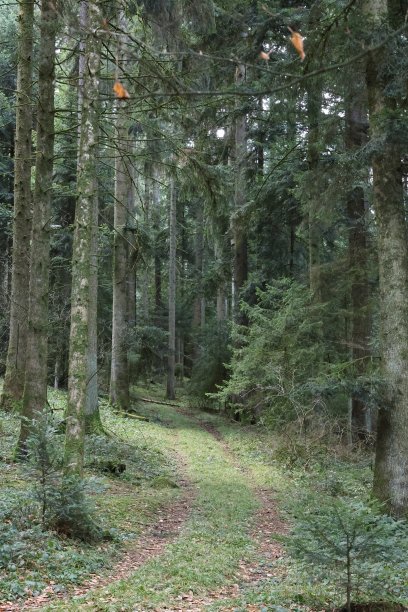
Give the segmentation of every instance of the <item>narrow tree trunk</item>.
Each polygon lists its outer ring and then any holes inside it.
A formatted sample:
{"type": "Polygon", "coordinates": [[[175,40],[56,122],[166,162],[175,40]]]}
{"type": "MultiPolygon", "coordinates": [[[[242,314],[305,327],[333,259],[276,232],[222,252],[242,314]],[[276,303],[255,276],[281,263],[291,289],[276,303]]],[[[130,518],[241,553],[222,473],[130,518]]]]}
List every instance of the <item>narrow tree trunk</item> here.
{"type": "Polygon", "coordinates": [[[171,178],[170,187],[169,226],[169,241],[170,245],[169,256],[169,290],[168,303],[169,307],[168,324],[169,337],[168,346],[168,362],[167,385],[167,393],[166,397],[171,400],[175,399],[175,347],[176,333],[176,246],[177,216],[176,196],[174,185],[174,178],[171,178]]]}
{"type": "Polygon", "coordinates": [[[319,165],[319,127],[321,108],[321,98],[322,94],[320,81],[309,80],[307,87],[308,140],[307,154],[308,168],[311,178],[308,192],[309,202],[308,206],[309,244],[309,284],[314,300],[319,304],[322,300],[322,286],[321,275],[320,246],[321,241],[319,224],[318,223],[318,215],[320,202],[319,179],[318,173],[319,165]]]}
{"type": "MultiPolygon", "coordinates": [[[[235,125],[234,154],[235,178],[234,209],[231,225],[232,229],[233,269],[233,284],[234,314],[236,321],[244,325],[247,321],[245,316],[239,310],[240,293],[247,279],[248,271],[247,232],[240,214],[245,203],[247,190],[246,179],[247,150],[246,133],[246,117],[243,112],[236,118],[235,125]]],[[[246,70],[245,66],[239,65],[236,70],[236,75],[235,79],[237,86],[245,82],[246,70]]]]}
{"type": "MultiPolygon", "coordinates": [[[[95,177],[93,210],[92,211],[91,230],[89,292],[89,308],[88,331],[89,335],[88,354],[88,382],[85,409],[85,427],[86,433],[101,433],[103,429],[99,410],[98,397],[98,365],[97,361],[98,347],[97,319],[98,297],[98,242],[99,210],[98,184],[95,177]]],[[[97,123],[96,130],[99,130],[97,123]]]]}
{"type": "Polygon", "coordinates": [[[154,304],[156,320],[156,324],[160,326],[162,310],[163,309],[162,292],[161,250],[160,237],[161,224],[160,221],[160,186],[159,182],[160,176],[159,168],[157,164],[153,164],[152,206],[152,221],[154,236],[154,304]]]}
{"type": "Polygon", "coordinates": [[[95,350],[96,332],[96,300],[97,280],[96,274],[97,222],[98,200],[96,174],[96,159],[98,144],[98,105],[100,57],[98,41],[95,36],[100,20],[100,13],[95,3],[91,2],[87,6],[87,14],[82,25],[86,31],[84,56],[86,68],[80,78],[81,85],[80,136],[78,157],[77,200],[74,235],[72,267],[71,317],[68,386],[68,401],[66,417],[65,455],[64,460],[66,473],[82,474],[85,430],[85,413],[88,407],[89,422],[95,412],[89,389],[92,377],[96,376],[95,350]]]}
{"type": "MultiPolygon", "coordinates": [[[[151,258],[145,255],[141,283],[141,306],[140,313],[141,317],[146,324],[148,323],[150,314],[149,293],[149,282],[151,275],[151,258]]],[[[150,227],[153,187],[153,176],[152,178],[153,168],[150,160],[145,163],[144,171],[145,177],[144,204],[144,222],[146,227],[150,227]]]]}
{"type": "MultiPolygon", "coordinates": [[[[367,235],[366,224],[365,199],[364,189],[357,185],[347,194],[347,214],[349,226],[348,245],[349,268],[351,283],[350,291],[351,305],[351,332],[350,336],[351,350],[351,358],[355,365],[356,373],[362,375],[366,369],[370,353],[368,345],[370,331],[369,300],[367,235]]],[[[364,144],[367,138],[368,122],[366,108],[366,101],[361,86],[362,79],[354,78],[350,81],[346,97],[346,105],[345,120],[346,124],[345,141],[346,149],[352,154],[364,144]]],[[[359,394],[353,393],[351,399],[351,436],[353,441],[367,441],[370,433],[370,416],[369,409],[359,394]]],[[[358,69],[357,74],[362,73],[358,69]]]]}
{"type": "Polygon", "coordinates": [[[194,262],[195,271],[194,273],[194,277],[196,281],[196,288],[193,305],[192,331],[193,331],[193,347],[192,356],[194,362],[199,356],[199,332],[202,327],[203,307],[202,287],[203,265],[204,233],[203,220],[203,209],[200,202],[196,210],[195,219],[194,262]]]}
{"type": "MultiPolygon", "coordinates": [[[[369,56],[367,66],[367,85],[370,120],[370,134],[373,141],[381,144],[376,146],[373,156],[373,170],[374,204],[378,233],[381,329],[381,345],[382,367],[386,385],[380,408],[377,429],[377,442],[374,475],[374,494],[386,504],[390,512],[398,516],[406,514],[408,510],[408,292],[408,238],[404,207],[402,183],[401,153],[398,145],[387,131],[397,129],[384,120],[384,116],[392,116],[394,108],[392,100],[384,94],[383,67],[387,60],[384,49],[369,56]]],[[[367,26],[384,32],[384,22],[387,16],[387,4],[385,0],[365,0],[363,7],[367,26]]]]}
{"type": "Polygon", "coordinates": [[[10,409],[14,402],[21,400],[24,386],[26,355],[28,310],[28,295],[31,223],[32,219],[31,190],[31,152],[32,108],[31,104],[32,92],[33,15],[34,9],[34,0],[20,0],[18,49],[15,147],[14,170],[14,199],[13,244],[10,319],[10,332],[5,377],[1,401],[2,409],[10,409]]]}
{"type": "Polygon", "coordinates": [[[51,213],[51,201],[54,146],[54,78],[55,42],[57,23],[57,14],[55,4],[46,0],[42,0],[41,8],[40,27],[37,125],[36,173],[34,193],[30,269],[28,327],[25,380],[22,414],[22,420],[17,453],[22,459],[26,453],[26,442],[31,430],[31,423],[38,412],[44,410],[47,400],[47,365],[49,272],[50,240],[49,236],[51,213]]]}
{"type": "MultiPolygon", "coordinates": [[[[116,109],[116,143],[115,176],[114,235],[113,262],[113,296],[112,319],[112,347],[110,393],[110,402],[123,410],[127,410],[130,404],[129,387],[128,342],[128,332],[127,317],[128,309],[127,288],[128,274],[127,207],[129,199],[129,176],[131,166],[129,156],[126,102],[118,99],[116,109]]],[[[124,48],[125,41],[120,37],[118,45],[118,62],[120,67],[126,56],[124,48]]],[[[122,8],[119,17],[119,27],[124,30],[125,20],[122,8]]]]}

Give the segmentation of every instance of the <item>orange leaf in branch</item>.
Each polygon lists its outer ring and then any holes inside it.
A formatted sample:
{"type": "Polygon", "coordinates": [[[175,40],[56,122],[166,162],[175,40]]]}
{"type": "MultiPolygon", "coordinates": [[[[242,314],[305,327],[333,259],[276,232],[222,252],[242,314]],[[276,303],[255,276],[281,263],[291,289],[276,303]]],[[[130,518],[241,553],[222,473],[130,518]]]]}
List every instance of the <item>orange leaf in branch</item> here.
{"type": "Polygon", "coordinates": [[[271,50],[268,52],[261,51],[259,54],[259,58],[265,60],[265,61],[269,61],[270,59],[270,55],[272,52],[272,50],[271,50]]]}
{"type": "Polygon", "coordinates": [[[129,99],[131,97],[130,96],[128,92],[125,88],[119,81],[115,81],[114,85],[113,86],[113,90],[117,98],[121,100],[129,99]]]}
{"type": "Polygon", "coordinates": [[[303,44],[303,38],[300,33],[293,30],[290,27],[288,28],[291,33],[291,41],[293,45],[300,57],[302,62],[305,58],[305,56],[303,44]]]}

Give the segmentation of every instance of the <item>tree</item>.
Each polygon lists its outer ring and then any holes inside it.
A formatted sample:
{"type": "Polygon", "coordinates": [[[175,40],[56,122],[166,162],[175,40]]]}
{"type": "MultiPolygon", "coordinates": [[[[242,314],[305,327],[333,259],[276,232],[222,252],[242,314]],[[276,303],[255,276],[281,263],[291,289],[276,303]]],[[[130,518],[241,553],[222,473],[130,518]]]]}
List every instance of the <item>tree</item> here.
{"type": "MultiPolygon", "coordinates": [[[[364,374],[370,354],[368,346],[370,331],[368,268],[367,222],[366,217],[366,199],[364,189],[361,183],[351,187],[346,196],[346,211],[349,225],[348,240],[348,250],[350,282],[351,330],[350,334],[351,356],[358,374],[364,374]]],[[[348,82],[345,103],[345,147],[351,155],[362,147],[367,139],[368,123],[366,105],[366,100],[362,65],[357,65],[354,70],[361,74],[361,79],[351,78],[348,82]]],[[[359,393],[354,392],[351,397],[351,435],[353,441],[366,441],[371,431],[371,416],[368,406],[359,393]]]]}
{"type": "Polygon", "coordinates": [[[11,409],[13,402],[22,400],[24,385],[27,338],[27,329],[28,297],[27,288],[29,281],[30,240],[32,216],[31,205],[31,181],[32,99],[32,72],[34,0],[20,0],[19,5],[18,61],[17,72],[16,121],[14,156],[14,209],[13,232],[13,256],[11,290],[10,330],[5,379],[1,399],[2,408],[11,409]]]}
{"type": "Polygon", "coordinates": [[[25,380],[23,399],[22,420],[17,454],[24,458],[26,453],[26,442],[30,432],[30,424],[35,415],[43,411],[47,403],[48,308],[49,278],[51,202],[54,147],[54,87],[55,43],[58,20],[56,5],[48,0],[41,0],[39,67],[38,86],[37,129],[35,179],[33,206],[33,218],[31,244],[29,295],[28,329],[25,380]]]}
{"type": "Polygon", "coordinates": [[[168,342],[168,360],[167,383],[167,392],[166,397],[171,400],[175,400],[175,362],[176,340],[176,255],[177,233],[177,197],[174,184],[175,178],[170,176],[169,197],[169,276],[168,307],[169,311],[168,318],[168,331],[169,335],[168,342]]]}
{"type": "Polygon", "coordinates": [[[81,64],[79,87],[80,111],[80,126],[78,160],[77,191],[72,267],[71,317],[69,363],[68,400],[66,415],[65,458],[65,468],[68,473],[82,473],[85,427],[85,414],[88,407],[88,421],[95,417],[95,409],[89,411],[90,403],[89,386],[96,375],[95,350],[94,344],[96,340],[96,306],[95,291],[97,235],[98,200],[96,172],[96,164],[98,145],[98,102],[100,53],[97,34],[100,21],[100,12],[96,1],[87,4],[81,3],[81,26],[85,32],[84,55],[81,64]]]}
{"type": "MultiPolygon", "coordinates": [[[[131,156],[129,148],[128,120],[126,110],[126,100],[117,99],[116,104],[116,129],[114,225],[113,270],[112,340],[111,372],[110,385],[110,402],[123,410],[127,410],[130,402],[129,393],[128,337],[128,327],[127,323],[128,307],[127,286],[129,262],[127,232],[129,192],[133,192],[132,185],[131,156]]],[[[124,35],[120,34],[118,45],[118,77],[123,78],[123,66],[126,62],[125,44],[124,35]]],[[[119,10],[118,22],[121,32],[125,32],[126,26],[123,6],[121,2],[119,10]]]]}
{"type": "MultiPolygon", "coordinates": [[[[383,38],[383,45],[368,55],[366,77],[370,123],[370,134],[372,146],[373,200],[378,231],[379,282],[381,319],[381,351],[382,369],[386,386],[379,411],[374,480],[374,494],[385,503],[394,515],[404,515],[408,510],[408,285],[408,240],[403,197],[401,155],[399,143],[395,137],[399,105],[388,88],[391,72],[385,68],[388,62],[387,45],[383,38]]],[[[388,36],[391,30],[387,27],[388,9],[386,0],[365,0],[363,7],[364,21],[369,25],[372,41],[377,35],[388,36]]]]}

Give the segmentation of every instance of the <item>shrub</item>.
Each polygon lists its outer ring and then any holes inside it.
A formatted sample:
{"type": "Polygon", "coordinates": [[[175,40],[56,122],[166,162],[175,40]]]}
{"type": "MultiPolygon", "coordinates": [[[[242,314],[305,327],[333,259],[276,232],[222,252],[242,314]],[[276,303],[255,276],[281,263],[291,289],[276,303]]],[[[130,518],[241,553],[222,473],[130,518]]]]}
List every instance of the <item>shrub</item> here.
{"type": "Polygon", "coordinates": [[[295,525],[286,545],[292,553],[307,569],[309,575],[319,579],[328,580],[342,590],[346,599],[346,609],[351,611],[352,599],[371,598],[378,598],[382,600],[408,602],[408,589],[406,583],[406,575],[408,567],[408,526],[406,522],[396,520],[381,513],[382,509],[378,502],[372,501],[366,503],[345,497],[319,495],[319,498],[310,495],[301,500],[295,507],[295,525]]]}

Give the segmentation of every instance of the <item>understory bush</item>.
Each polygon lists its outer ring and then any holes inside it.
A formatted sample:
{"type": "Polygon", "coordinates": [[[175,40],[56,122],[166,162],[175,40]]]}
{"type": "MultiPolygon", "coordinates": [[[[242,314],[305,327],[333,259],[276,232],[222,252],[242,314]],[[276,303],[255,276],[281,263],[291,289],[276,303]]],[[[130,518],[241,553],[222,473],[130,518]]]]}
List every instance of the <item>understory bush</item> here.
{"type": "Polygon", "coordinates": [[[98,526],[93,517],[93,510],[90,506],[88,492],[90,483],[86,483],[78,476],[68,476],[63,474],[62,467],[62,460],[56,426],[52,416],[47,411],[38,414],[36,419],[31,422],[31,434],[28,441],[28,469],[31,486],[29,496],[37,504],[38,512],[38,519],[43,529],[51,529],[70,537],[77,538],[84,541],[95,541],[103,538],[103,530],[98,526]]]}
{"type": "Polygon", "coordinates": [[[382,506],[373,500],[365,502],[361,500],[320,494],[301,497],[294,511],[295,526],[287,542],[288,548],[308,572],[310,577],[324,582],[328,582],[344,594],[347,610],[351,610],[352,601],[388,601],[408,603],[408,585],[406,579],[408,568],[408,524],[404,521],[398,521],[382,513],[382,506]]]}
{"type": "Polygon", "coordinates": [[[229,410],[278,429],[291,422],[297,422],[301,431],[305,431],[312,423],[333,421],[346,422],[348,406],[347,398],[353,393],[365,398],[374,398],[378,381],[375,372],[357,376],[354,364],[350,361],[348,352],[340,343],[336,344],[332,329],[329,337],[324,333],[330,319],[327,304],[314,303],[310,290],[305,286],[290,279],[279,279],[263,290],[257,289],[256,305],[242,304],[242,309],[248,320],[248,326],[234,325],[232,331],[232,358],[229,367],[229,377],[215,396],[229,410]]]}

